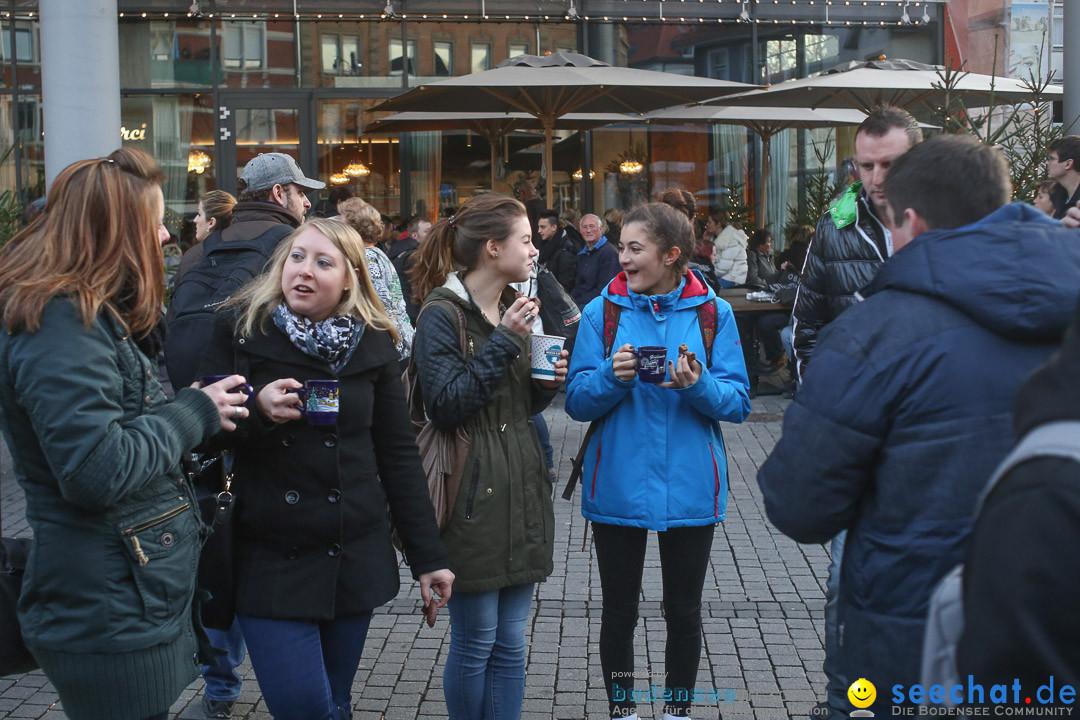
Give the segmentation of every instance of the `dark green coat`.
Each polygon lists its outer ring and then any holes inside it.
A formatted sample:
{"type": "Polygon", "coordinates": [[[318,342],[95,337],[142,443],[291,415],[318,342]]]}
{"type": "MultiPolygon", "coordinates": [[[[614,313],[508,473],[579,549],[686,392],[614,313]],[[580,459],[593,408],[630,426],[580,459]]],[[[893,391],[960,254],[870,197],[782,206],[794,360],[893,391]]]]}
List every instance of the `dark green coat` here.
{"type": "Polygon", "coordinates": [[[553,570],[554,519],[552,501],[552,485],[530,416],[541,411],[555,394],[531,379],[526,341],[502,326],[494,327],[482,315],[455,274],[428,296],[426,303],[439,299],[459,304],[466,320],[467,357],[461,355],[457,316],[445,308],[434,307],[420,316],[414,346],[414,356],[427,411],[437,426],[446,431],[463,425],[470,439],[470,449],[451,521],[441,536],[450,550],[450,569],[457,575],[453,589],[466,592],[489,591],[509,586],[544,581],[553,570]]]}
{"type": "Polygon", "coordinates": [[[69,718],[144,718],[167,709],[196,673],[191,610],[202,527],[194,512],[192,494],[179,465],[181,456],[220,427],[215,404],[202,392],[184,388],[168,403],[151,364],[107,309],[87,328],[72,301],[57,297],[46,305],[38,332],[0,333],[0,417],[18,481],[26,493],[26,515],[34,536],[19,609],[23,637],[58,690],[69,718]]]}

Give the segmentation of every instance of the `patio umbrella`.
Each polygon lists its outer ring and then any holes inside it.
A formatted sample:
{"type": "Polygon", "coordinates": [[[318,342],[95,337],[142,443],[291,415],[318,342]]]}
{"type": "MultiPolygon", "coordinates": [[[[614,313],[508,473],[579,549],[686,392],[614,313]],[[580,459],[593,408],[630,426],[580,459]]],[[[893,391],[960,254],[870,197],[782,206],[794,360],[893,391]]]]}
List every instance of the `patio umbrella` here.
{"type": "MultiPolygon", "coordinates": [[[[643,117],[650,123],[679,124],[700,123],[737,125],[748,128],[762,139],[762,178],[765,183],[769,175],[771,138],[777,133],[789,129],[804,129],[859,124],[867,117],[862,111],[848,109],[814,109],[790,107],[720,107],[708,105],[667,108],[648,113],[643,117]]],[[[760,194],[760,218],[763,225],[767,209],[767,191],[763,188],[760,194]]]]}
{"type": "Polygon", "coordinates": [[[679,103],[697,102],[755,87],[747,84],[608,65],[583,55],[571,53],[556,53],[546,56],[520,55],[503,62],[494,69],[422,85],[376,107],[375,111],[456,111],[465,106],[478,113],[526,113],[539,121],[545,137],[546,199],[552,201],[551,147],[553,130],[561,118],[570,113],[639,113],[679,103]]]}
{"type": "MultiPolygon", "coordinates": [[[[368,125],[364,132],[396,132],[468,129],[484,137],[490,145],[491,159],[491,185],[493,192],[496,185],[496,170],[498,163],[498,152],[504,138],[512,132],[523,130],[543,130],[543,125],[535,116],[523,113],[402,112],[383,118],[368,125]]],[[[558,124],[563,129],[586,130],[614,123],[642,120],[639,116],[614,113],[571,113],[561,117],[558,124]]]]}
{"type": "MultiPolygon", "coordinates": [[[[836,66],[822,75],[782,82],[762,90],[756,90],[713,100],[709,104],[749,106],[824,108],[854,108],[869,112],[873,107],[884,104],[911,109],[924,108],[931,111],[946,104],[946,94],[938,71],[944,68],[901,59],[851,62],[836,66]]],[[[976,107],[1023,102],[1031,100],[1031,91],[1020,80],[973,73],[962,73],[955,89],[962,94],[966,107],[976,107]]],[[[1045,92],[1046,96],[1059,97],[1064,93],[1060,87],[1050,85],[1045,92]]]]}

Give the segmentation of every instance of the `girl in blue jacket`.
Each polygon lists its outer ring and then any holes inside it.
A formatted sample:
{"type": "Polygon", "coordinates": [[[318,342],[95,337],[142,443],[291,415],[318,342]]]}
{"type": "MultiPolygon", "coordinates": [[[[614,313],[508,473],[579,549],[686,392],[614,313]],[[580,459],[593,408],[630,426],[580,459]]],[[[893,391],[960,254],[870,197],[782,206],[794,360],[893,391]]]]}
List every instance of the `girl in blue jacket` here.
{"type": "Polygon", "coordinates": [[[726,459],[718,421],[742,422],[750,410],[747,375],[732,310],[694,274],[686,270],[695,243],[689,219],[667,205],[656,203],[637,208],[625,218],[619,249],[621,271],[598,298],[586,305],[570,367],[566,410],[575,420],[600,422],[586,449],[582,494],[582,514],[592,522],[603,596],[600,654],[612,717],[636,718],[633,645],[648,529],[657,530],[663,575],[663,600],[667,625],[665,719],[688,716],[701,654],[701,596],[715,525],[724,519],[727,493],[726,459]],[[669,379],[657,385],[638,381],[635,347],[660,346],[667,347],[669,379]],[[698,310],[705,303],[715,303],[715,313],[698,310]],[[703,337],[715,332],[710,354],[703,337]],[[608,357],[605,348],[618,348],[608,357]]]}

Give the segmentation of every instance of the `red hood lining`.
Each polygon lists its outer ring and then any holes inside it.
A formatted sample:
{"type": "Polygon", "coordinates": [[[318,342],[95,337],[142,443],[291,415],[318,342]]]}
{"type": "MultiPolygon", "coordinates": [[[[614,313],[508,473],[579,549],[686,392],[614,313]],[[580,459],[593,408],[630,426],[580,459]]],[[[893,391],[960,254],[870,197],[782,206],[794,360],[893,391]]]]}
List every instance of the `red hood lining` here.
{"type": "MultiPolygon", "coordinates": [[[[686,281],[679,299],[683,299],[707,295],[708,289],[694,273],[688,270],[686,272],[686,281]]],[[[614,296],[629,297],[628,283],[625,271],[620,271],[612,280],[607,288],[609,293],[614,296]]]]}

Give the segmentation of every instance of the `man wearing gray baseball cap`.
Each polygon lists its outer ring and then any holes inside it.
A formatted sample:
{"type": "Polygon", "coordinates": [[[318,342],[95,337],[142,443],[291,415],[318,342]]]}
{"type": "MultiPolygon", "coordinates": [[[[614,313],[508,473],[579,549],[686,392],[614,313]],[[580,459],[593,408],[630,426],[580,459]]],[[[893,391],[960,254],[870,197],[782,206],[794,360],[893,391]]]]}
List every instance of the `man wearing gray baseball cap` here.
{"type": "Polygon", "coordinates": [[[325,183],[306,177],[292,156],[282,153],[262,153],[253,158],[244,168],[238,182],[239,195],[238,199],[240,203],[254,201],[271,202],[281,206],[295,216],[298,222],[303,222],[305,214],[311,205],[305,194],[305,190],[318,190],[325,187],[325,183]]]}

